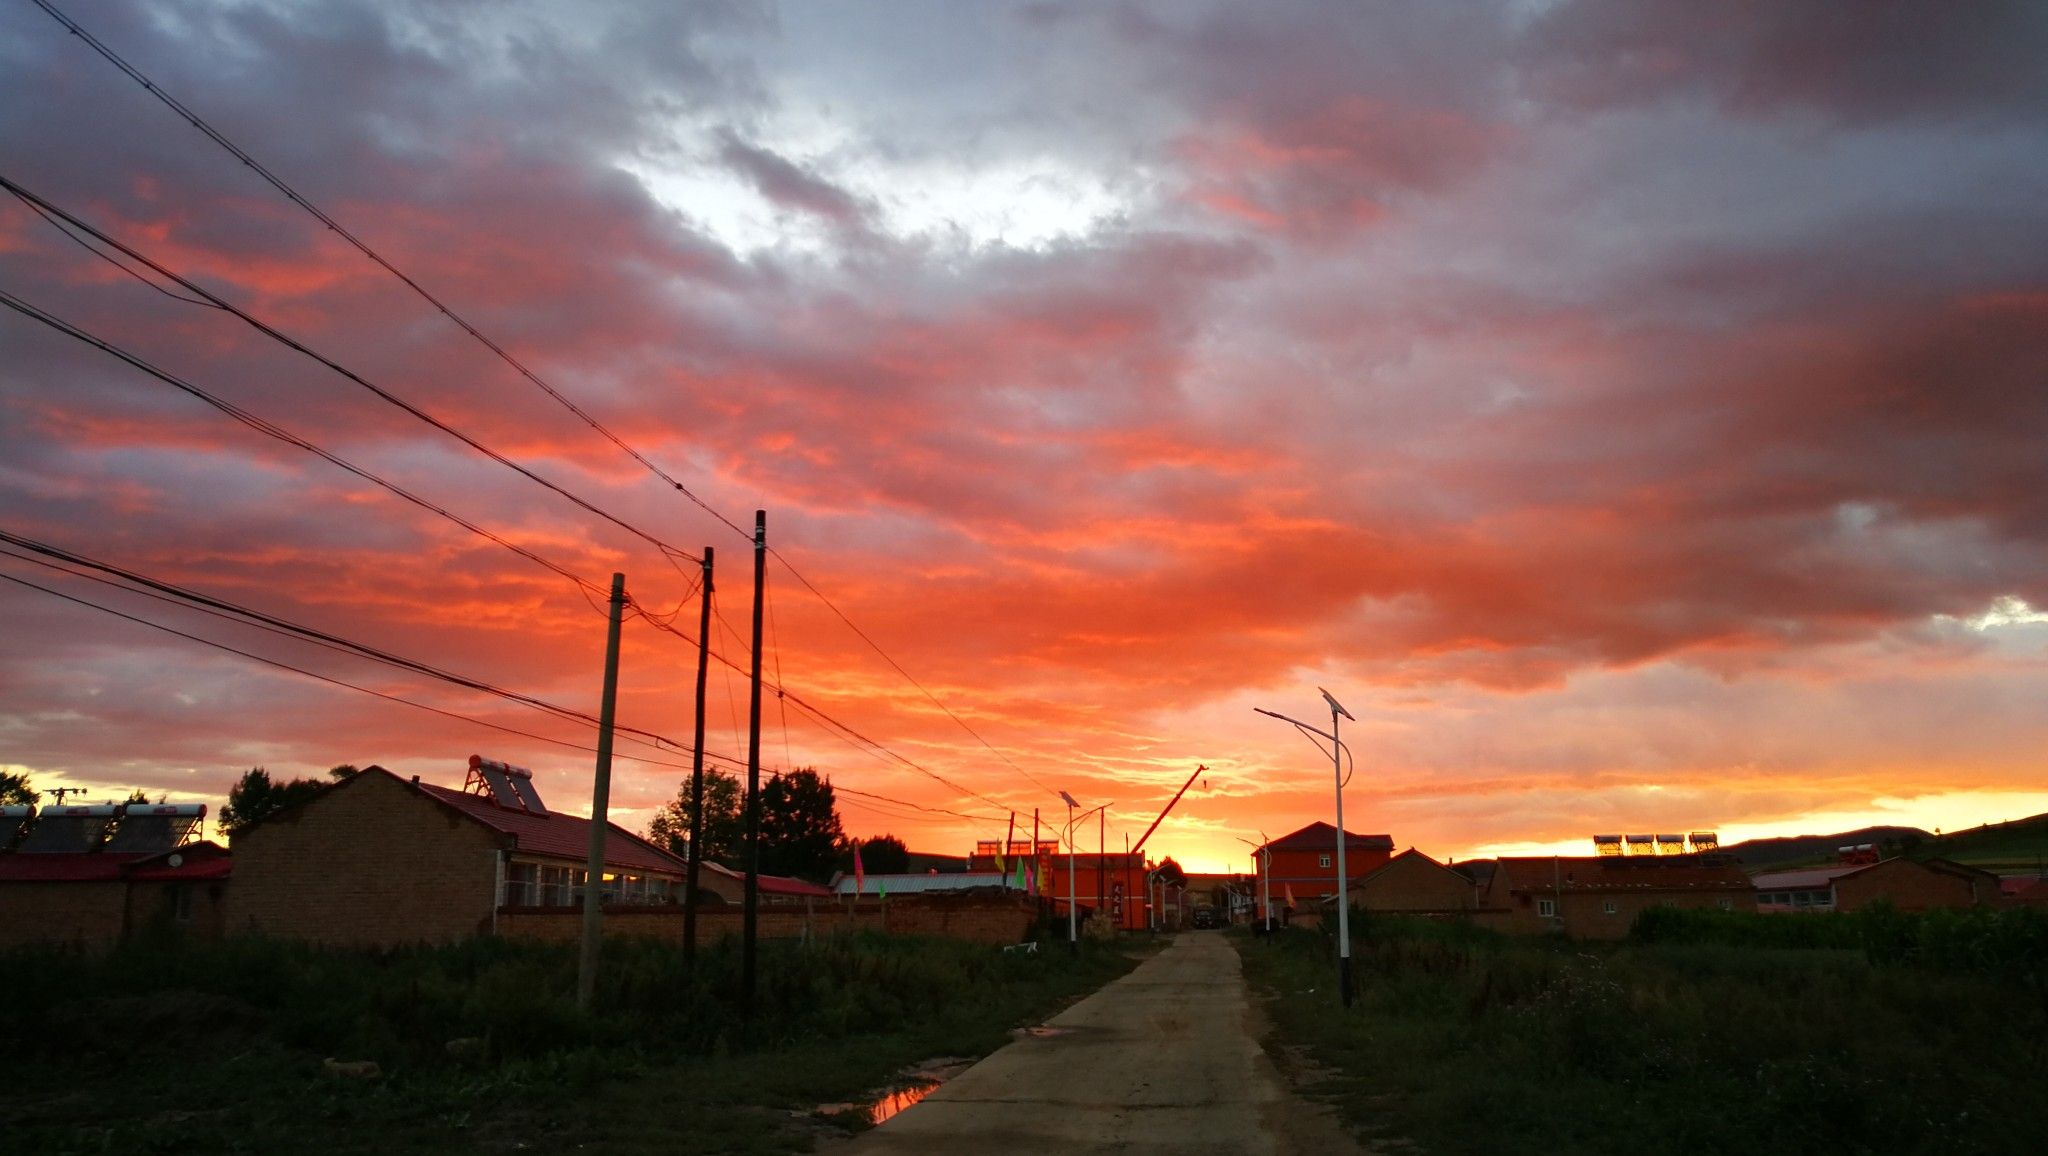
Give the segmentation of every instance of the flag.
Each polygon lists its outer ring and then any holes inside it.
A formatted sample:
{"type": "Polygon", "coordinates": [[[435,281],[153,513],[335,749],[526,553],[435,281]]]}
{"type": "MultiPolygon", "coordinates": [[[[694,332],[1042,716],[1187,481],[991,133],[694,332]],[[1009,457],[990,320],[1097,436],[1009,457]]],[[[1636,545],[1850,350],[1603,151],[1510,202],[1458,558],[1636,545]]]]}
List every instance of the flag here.
{"type": "Polygon", "coordinates": [[[878,882],[878,898],[886,901],[886,880],[878,882]]]}
{"type": "Polygon", "coordinates": [[[1026,874],[1026,863],[1020,858],[1016,863],[1015,870],[1015,887],[1019,890],[1028,890],[1028,884],[1026,874]]]}
{"type": "Polygon", "coordinates": [[[853,860],[856,883],[856,897],[860,896],[864,888],[864,869],[858,842],[854,847],[853,860]]]}
{"type": "Polygon", "coordinates": [[[1283,884],[1283,890],[1287,907],[1292,908],[1296,906],[1296,902],[1291,888],[1291,884],[1283,884]]]}
{"type": "Polygon", "coordinates": [[[1004,858],[1002,851],[998,849],[994,856],[994,863],[995,869],[998,874],[1005,874],[1006,870],[1004,858]]]}

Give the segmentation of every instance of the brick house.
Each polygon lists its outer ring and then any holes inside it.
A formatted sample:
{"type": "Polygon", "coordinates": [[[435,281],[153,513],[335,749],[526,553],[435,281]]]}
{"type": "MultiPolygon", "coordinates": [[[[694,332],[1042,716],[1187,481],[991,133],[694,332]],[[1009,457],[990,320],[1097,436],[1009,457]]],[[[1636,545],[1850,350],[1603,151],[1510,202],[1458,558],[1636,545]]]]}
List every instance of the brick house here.
{"type": "MultiPolygon", "coordinates": [[[[464,788],[455,789],[401,777],[379,766],[368,767],[295,807],[267,817],[233,837],[237,876],[228,914],[230,929],[332,944],[376,946],[453,941],[493,931],[500,909],[564,909],[581,905],[591,823],[546,809],[526,771],[473,756],[464,788]]],[[[607,904],[668,904],[686,869],[683,861],[609,822],[605,833],[603,887],[607,904]]]]}
{"type": "Polygon", "coordinates": [[[1903,911],[1921,911],[1941,907],[1967,907],[2000,899],[2000,884],[1997,875],[1946,860],[1934,859],[1922,862],[1904,858],[1894,858],[1867,864],[1842,864],[1825,868],[1759,874],[1753,880],[1759,912],[1809,912],[1852,911],[1884,899],[1903,911]]]}
{"type": "MultiPolygon", "coordinates": [[[[1333,902],[1338,892],[1337,871],[1335,859],[1337,831],[1333,825],[1318,821],[1260,847],[1253,852],[1252,877],[1259,878],[1264,857],[1270,856],[1270,893],[1277,917],[1287,905],[1290,892],[1297,912],[1317,912],[1326,901],[1333,902]]],[[[1345,833],[1345,873],[1353,879],[1376,870],[1390,861],[1394,844],[1389,834],[1364,835],[1345,833]]]]}
{"type": "Polygon", "coordinates": [[[225,895],[233,864],[226,850],[213,843],[189,841],[207,811],[203,805],[135,804],[59,805],[37,814],[31,807],[4,818],[14,821],[16,849],[0,854],[0,948],[33,943],[61,943],[101,949],[141,933],[212,938],[222,933],[225,895]]]}
{"type": "Polygon", "coordinates": [[[1469,915],[1477,905],[1477,889],[1472,880],[1411,847],[1378,867],[1354,879],[1348,889],[1349,901],[1355,907],[1371,911],[1437,915],[1469,915]]]}
{"type": "Polygon", "coordinates": [[[1498,858],[1480,894],[1476,921],[1512,933],[1556,932],[1589,939],[1623,938],[1639,913],[1656,905],[1750,911],[1755,903],[1751,880],[1734,864],[1718,855],[1498,858]]]}

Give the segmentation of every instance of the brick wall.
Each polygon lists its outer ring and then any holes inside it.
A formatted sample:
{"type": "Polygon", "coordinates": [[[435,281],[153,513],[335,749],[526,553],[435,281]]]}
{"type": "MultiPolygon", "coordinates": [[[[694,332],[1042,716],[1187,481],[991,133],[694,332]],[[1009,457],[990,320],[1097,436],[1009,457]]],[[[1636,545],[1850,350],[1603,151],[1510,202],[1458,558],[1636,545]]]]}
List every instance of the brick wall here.
{"type": "Polygon", "coordinates": [[[226,929],[228,879],[167,882],[134,882],[127,885],[126,924],[130,935],[168,932],[186,938],[208,940],[220,938],[226,929]],[[175,918],[181,894],[187,917],[183,921],[175,918]]]}
{"type": "Polygon", "coordinates": [[[1882,899],[1889,899],[1900,911],[1922,911],[1939,907],[1967,907],[1975,903],[1970,878],[1935,870],[1912,860],[1896,858],[1836,880],[1834,889],[1838,911],[1852,911],[1882,899]]]}
{"type": "Polygon", "coordinates": [[[389,946],[416,942],[450,942],[489,931],[495,898],[497,834],[451,811],[390,774],[369,770],[327,790],[304,805],[271,818],[234,837],[235,872],[226,912],[228,928],[336,945],[389,946]]]}
{"type": "Polygon", "coordinates": [[[96,947],[111,946],[122,938],[127,885],[123,880],[83,882],[45,882],[11,881],[0,884],[0,949],[34,943],[65,943],[96,947]]]}
{"type": "Polygon", "coordinates": [[[1471,881],[1424,856],[1404,854],[1350,889],[1350,901],[1356,906],[1375,911],[1433,913],[1471,909],[1476,904],[1475,887],[1471,881]]]}
{"type": "MultiPolygon", "coordinates": [[[[937,936],[991,944],[1015,943],[1026,935],[1035,916],[1035,904],[1027,898],[976,897],[969,899],[934,895],[858,901],[820,901],[807,912],[801,907],[763,908],[757,915],[758,936],[765,939],[792,939],[806,935],[823,936],[858,930],[937,936]]],[[[576,940],[581,935],[581,909],[509,908],[498,914],[498,933],[509,938],[556,942],[576,940]]],[[[681,943],[684,918],[679,907],[621,907],[606,907],[603,926],[606,936],[646,937],[681,943]]],[[[705,945],[742,932],[743,914],[736,908],[711,908],[698,911],[698,942],[705,945]]]]}

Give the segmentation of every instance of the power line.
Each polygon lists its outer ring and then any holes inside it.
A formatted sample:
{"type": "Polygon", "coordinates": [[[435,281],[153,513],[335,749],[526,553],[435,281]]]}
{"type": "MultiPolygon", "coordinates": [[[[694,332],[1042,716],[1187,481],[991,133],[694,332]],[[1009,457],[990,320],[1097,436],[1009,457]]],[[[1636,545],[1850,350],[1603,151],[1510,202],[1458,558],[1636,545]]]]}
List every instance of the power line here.
{"type": "MultiPolygon", "coordinates": [[[[100,41],[47,0],[34,0],[37,6],[189,124],[220,146],[287,198],[403,284],[535,386],[676,491],[744,539],[751,540],[751,533],[723,514],[585,410],[298,191],[204,119],[100,41]]],[[[1018,773],[1049,793],[1058,793],[995,747],[919,682],[778,551],[770,550],[792,575],[894,669],[973,738],[1018,773]]]]}
{"type": "Polygon", "coordinates": [[[100,350],[196,398],[251,429],[315,455],[348,472],[449,521],[577,584],[587,592],[604,589],[564,566],[460,516],[450,510],[333,453],[304,438],[155,365],[0,288],[0,304],[66,335],[100,350]]]}
{"type": "MultiPolygon", "coordinates": [[[[0,551],[0,556],[11,557],[134,594],[204,612],[212,616],[384,664],[543,711],[562,720],[597,728],[601,723],[591,715],[434,667],[396,654],[187,589],[0,529],[0,541],[27,554],[0,551]],[[99,575],[119,578],[132,585],[123,586],[99,575]]],[[[308,670],[191,633],[11,575],[0,573],[2,579],[229,653],[333,685],[499,731],[593,754],[595,749],[454,712],[308,670]]],[[[993,821],[987,817],[835,785],[836,790],[921,811],[976,821],[993,821]]],[[[659,733],[631,727],[617,727],[617,732],[653,745],[690,753],[690,745],[659,733]]],[[[620,753],[620,757],[655,766],[689,769],[687,764],[620,753]]],[[[743,759],[706,750],[705,757],[738,768],[746,765],[743,759]]]]}
{"type": "Polygon", "coordinates": [[[35,0],[36,4],[78,38],[144,88],[149,93],[368,258],[397,279],[521,375],[663,481],[737,533],[750,535],[520,361],[454,310],[194,112],[81,27],[47,0],[35,0]]]}
{"type": "MultiPolygon", "coordinates": [[[[0,573],[0,579],[43,592],[52,596],[253,661],[315,680],[460,721],[521,737],[586,753],[595,753],[595,748],[510,727],[321,674],[118,610],[100,603],[56,590],[17,576],[0,573]]],[[[687,770],[690,765],[621,753],[615,756],[647,764],[687,770]]],[[[744,761],[706,751],[706,757],[741,765],[744,761]]]]}
{"type": "Polygon", "coordinates": [[[463,443],[469,448],[656,547],[671,563],[676,556],[699,562],[698,557],[617,516],[498,451],[474,437],[316,351],[114,237],[0,174],[0,187],[30,207],[67,237],[152,287],[179,300],[211,307],[232,315],[266,337],[314,361],[417,420],[463,443]],[[66,225],[80,230],[199,297],[194,301],[163,289],[71,233],[66,225]]]}

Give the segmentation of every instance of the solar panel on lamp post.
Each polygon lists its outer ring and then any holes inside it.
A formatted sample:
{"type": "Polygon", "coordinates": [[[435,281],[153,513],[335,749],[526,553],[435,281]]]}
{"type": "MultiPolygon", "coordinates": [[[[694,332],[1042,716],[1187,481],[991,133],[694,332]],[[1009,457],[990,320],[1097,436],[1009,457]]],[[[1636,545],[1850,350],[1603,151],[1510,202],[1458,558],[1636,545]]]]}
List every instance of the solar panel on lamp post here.
{"type": "Polygon", "coordinates": [[[1332,728],[1327,731],[1277,712],[1254,708],[1255,712],[1288,722],[1305,734],[1330,740],[1335,784],[1336,834],[1336,856],[1339,965],[1339,984],[1343,1005],[1348,1008],[1353,1002],[1352,968],[1348,927],[1348,894],[1346,872],[1346,836],[1343,816],[1344,758],[1349,752],[1338,735],[1339,717],[1357,721],[1329,692],[1319,687],[1319,691],[1332,710],[1332,728]]]}

